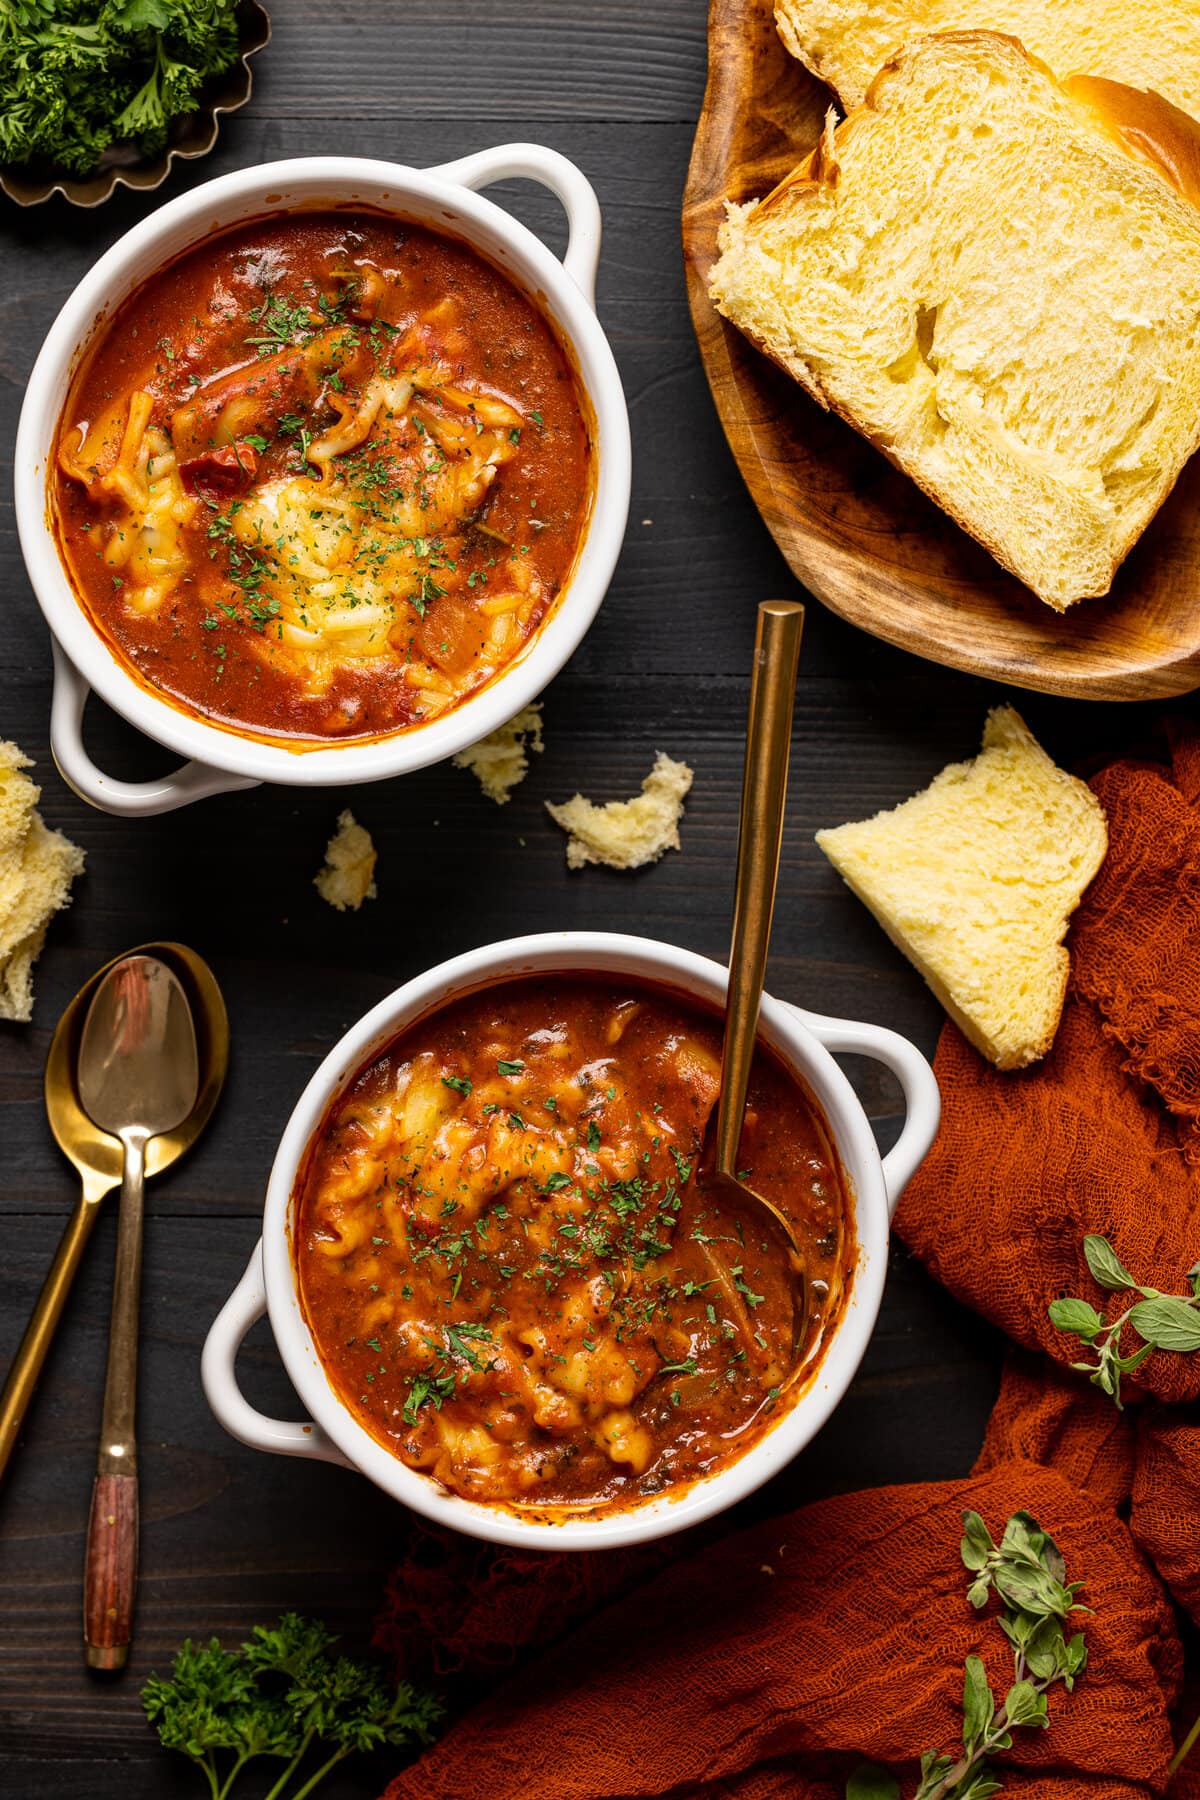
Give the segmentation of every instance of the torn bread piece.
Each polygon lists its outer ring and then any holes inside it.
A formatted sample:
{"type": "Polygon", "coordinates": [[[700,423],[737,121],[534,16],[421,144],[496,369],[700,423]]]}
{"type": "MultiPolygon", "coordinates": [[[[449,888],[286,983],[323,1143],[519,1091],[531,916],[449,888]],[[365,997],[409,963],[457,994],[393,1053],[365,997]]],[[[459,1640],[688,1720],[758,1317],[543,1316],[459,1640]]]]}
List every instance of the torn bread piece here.
{"type": "Polygon", "coordinates": [[[349,810],[345,810],[338,816],[337,827],[326,848],[325,863],[313,881],[322,898],[337,910],[359,910],[364,900],[378,897],[374,877],[376,853],[369,831],[357,823],[349,810]]]}
{"type": "Polygon", "coordinates": [[[979,757],[947,767],[918,795],[868,820],[817,832],[816,841],[838,872],[926,980],[941,1003],[972,1044],[1001,1070],[1019,1069],[1043,1057],[1053,1044],[1066,992],[1070,959],[1064,941],[1069,920],[1107,852],[1107,825],[1102,807],[1085,783],[1059,769],[1010,706],[989,713],[979,757]]]}
{"type": "Polygon", "coordinates": [[[83,871],[84,853],[62,833],[48,829],[36,809],[41,789],[23,772],[33,764],[12,742],[0,742],[0,1019],[23,1023],[31,1020],[33,1008],[33,968],[43,946],[50,918],[70,902],[72,881],[83,871]]]}
{"type": "Polygon", "coordinates": [[[1076,73],[1098,75],[1140,89],[1151,89],[1196,117],[1200,117],[1200,24],[1194,0],[1139,0],[1134,14],[1124,0],[776,0],[775,20],[787,50],[835,89],[846,111],[861,104],[876,73],[905,42],[935,32],[984,30],[1009,34],[1061,76],[1076,73]]]}
{"type": "Polygon", "coordinates": [[[0,858],[23,842],[41,791],[23,771],[33,766],[32,759],[25,755],[15,743],[0,741],[0,858]]]}
{"type": "Polygon", "coordinates": [[[499,805],[508,803],[513,789],[526,777],[529,766],[529,752],[541,754],[544,748],[541,703],[533,702],[483,740],[460,751],[452,759],[455,766],[471,771],[477,777],[485,795],[499,805]]]}
{"type": "Polygon", "coordinates": [[[825,135],[814,153],[759,203],[729,206],[709,287],[717,309],[791,374],[812,397],[846,419],[1048,605],[1058,610],[1109,590],[1115,571],[1161,505],[1200,440],[1200,124],[1162,99],[1092,75],[1055,77],[1012,38],[982,31],[934,35],[909,44],[875,76],[863,105],[825,135]]]}
{"type": "Polygon", "coordinates": [[[629,800],[597,805],[578,794],[563,804],[546,803],[549,814],[568,833],[567,866],[575,870],[591,863],[622,870],[635,869],[659,859],[669,849],[680,849],[679,826],[685,798],[693,783],[693,770],[660,752],[639,796],[629,800]]]}

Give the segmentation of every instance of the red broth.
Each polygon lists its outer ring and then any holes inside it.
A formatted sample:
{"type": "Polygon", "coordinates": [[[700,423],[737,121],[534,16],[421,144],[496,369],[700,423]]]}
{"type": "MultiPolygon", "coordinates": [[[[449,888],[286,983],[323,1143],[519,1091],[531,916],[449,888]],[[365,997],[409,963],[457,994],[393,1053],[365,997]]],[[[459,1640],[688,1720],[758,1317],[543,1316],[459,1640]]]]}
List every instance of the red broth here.
{"type": "Polygon", "coordinates": [[[324,211],[269,218],[213,237],[149,280],[106,323],[73,384],[60,423],[51,497],[62,555],[76,591],[119,656],[143,682],[205,720],[260,735],[316,743],[394,734],[447,712],[505,668],[539,628],[572,573],[591,501],[592,463],[585,401],[562,345],[531,301],[465,243],[367,212],[324,211]]]}
{"type": "MultiPolygon", "coordinates": [[[[403,1462],[463,1497],[553,1515],[627,1507],[740,1459],[792,1400],[792,1300],[776,1242],[750,1219],[728,1216],[696,1184],[696,1162],[719,1083],[720,1021],[672,991],[629,979],[527,978],[484,989],[413,1026],[359,1073],[315,1134],[295,1191],[293,1248],[303,1309],[331,1386],[365,1429],[403,1462]]],[[[851,1212],[835,1154],[818,1111],[779,1060],[760,1048],[754,1064],[741,1155],[752,1181],[794,1221],[804,1251],[810,1306],[802,1363],[810,1373],[845,1304],[855,1255],[851,1212]]]]}

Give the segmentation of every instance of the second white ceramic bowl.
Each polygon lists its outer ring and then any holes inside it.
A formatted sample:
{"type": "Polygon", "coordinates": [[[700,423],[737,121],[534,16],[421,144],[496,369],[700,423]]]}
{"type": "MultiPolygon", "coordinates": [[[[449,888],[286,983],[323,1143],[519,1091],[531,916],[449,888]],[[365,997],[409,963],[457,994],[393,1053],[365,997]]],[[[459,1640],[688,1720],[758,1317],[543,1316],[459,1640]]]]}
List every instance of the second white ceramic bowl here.
{"type": "Polygon", "coordinates": [[[256,1449],[346,1464],[422,1515],[469,1535],[501,1543],[556,1550],[593,1550],[665,1536],[726,1509],[768,1480],[808,1444],[846,1393],[874,1328],[883,1294],[890,1219],[901,1192],[933,1141],[941,1113],[937,1084],[927,1061],[909,1041],[883,1028],[825,1018],[764,996],[759,1035],[776,1050],[820,1107],[836,1145],[853,1204],[857,1259],[847,1303],[812,1377],[777,1421],[740,1459],[678,1493],[669,1492],[624,1511],[548,1524],[525,1519],[517,1512],[460,1498],[396,1458],[357,1421],[329,1384],[301,1309],[292,1252],[293,1196],[307,1147],[331,1105],[363,1066],[410,1024],[459,995],[520,975],[557,973],[629,976],[666,985],[723,1008],[728,973],[721,965],[670,945],[630,936],[565,932],[499,942],[449,961],[407,983],[380,1003],[344,1036],[310,1080],[285,1129],[270,1176],[261,1239],[240,1282],[209,1331],[202,1358],[203,1388],[216,1417],[233,1436],[256,1449]],[[275,1420],[255,1410],[240,1392],[234,1367],[242,1339],[266,1312],[284,1365],[311,1419],[300,1423],[275,1420]],[[868,1118],[833,1054],[848,1052],[875,1058],[895,1073],[904,1094],[907,1119],[896,1145],[881,1158],[868,1118]]]}
{"type": "Polygon", "coordinates": [[[31,374],[19,422],[15,458],[15,498],[20,541],[29,576],[53,637],[55,673],[50,743],[61,774],[81,797],[103,810],[128,816],[164,812],[216,792],[268,783],[345,786],[403,774],[449,757],[495,730],[541,692],[574,652],[603,601],[621,547],[631,494],[628,416],[619,374],[593,305],[602,224],[595,193],[581,171],[557,152],[532,144],[492,148],[428,171],[355,158],[315,157],[263,165],[220,177],[157,209],[120,239],[82,279],[53,324],[31,374]],[[58,422],[73,375],[98,326],[149,276],[213,233],[257,217],[335,202],[389,212],[464,239],[526,292],[549,320],[571,356],[590,405],[594,427],[595,488],[585,538],[569,583],[545,623],[502,674],[444,717],[385,739],[305,749],[243,736],[185,712],[135,678],[79,603],[63,568],[49,514],[47,488],[58,422]],[[107,776],[88,756],[82,737],[83,712],[90,689],[146,735],[190,760],[156,782],[128,783],[107,776]],[[536,181],[556,194],[568,217],[570,242],[561,263],[523,224],[473,190],[518,176],[536,181]]]}

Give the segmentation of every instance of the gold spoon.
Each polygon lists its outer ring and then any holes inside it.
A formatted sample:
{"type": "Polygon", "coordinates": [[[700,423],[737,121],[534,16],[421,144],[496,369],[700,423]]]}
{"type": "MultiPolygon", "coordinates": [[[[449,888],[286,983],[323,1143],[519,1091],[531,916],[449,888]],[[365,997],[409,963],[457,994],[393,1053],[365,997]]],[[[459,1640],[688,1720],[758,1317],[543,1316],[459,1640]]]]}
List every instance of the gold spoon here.
{"type": "MultiPolygon", "coordinates": [[[[77,993],[64,1012],[52,1037],[43,1084],[48,1120],[58,1145],[80,1176],[81,1191],[0,1395],[0,1479],[7,1467],[103,1199],[121,1183],[123,1151],[119,1140],[98,1128],[81,1108],[75,1081],[84,1018],[96,990],[119,958],[97,971],[77,993]]],[[[189,948],[168,941],[138,946],[139,952],[157,957],[173,969],[187,990],[196,1023],[200,1070],[199,1092],[191,1112],[176,1129],[153,1138],[147,1148],[146,1173],[149,1178],[166,1170],[191,1146],[211,1116],[223,1085],[228,1062],[229,1038],[227,1015],[219,987],[207,964],[189,948]]]]}
{"type": "Polygon", "coordinates": [[[108,1671],[123,1667],[128,1655],[137,1571],[138,1487],[135,1421],[146,1149],[155,1136],[176,1128],[190,1115],[200,1091],[199,1058],[190,1004],[180,980],[162,959],[135,953],[118,961],[95,990],[84,1023],[78,1063],[78,1096],[88,1118],[123,1144],[123,1169],[108,1358],[97,1466],[88,1527],[84,1585],[84,1634],[87,1665],[108,1671]]]}
{"type": "MultiPolygon", "coordinates": [[[[699,1182],[726,1214],[752,1218],[756,1226],[767,1228],[767,1243],[779,1268],[789,1272],[793,1306],[791,1357],[793,1375],[808,1319],[805,1262],[790,1219],[770,1200],[751,1187],[738,1175],[738,1153],[755,1044],[780,861],[794,697],[805,608],[799,603],[768,601],[759,606],[739,826],[734,909],[720,1087],[714,1132],[711,1116],[700,1163],[699,1182]]],[[[737,1283],[724,1255],[708,1244],[705,1252],[753,1359],[764,1359],[737,1283]]]]}

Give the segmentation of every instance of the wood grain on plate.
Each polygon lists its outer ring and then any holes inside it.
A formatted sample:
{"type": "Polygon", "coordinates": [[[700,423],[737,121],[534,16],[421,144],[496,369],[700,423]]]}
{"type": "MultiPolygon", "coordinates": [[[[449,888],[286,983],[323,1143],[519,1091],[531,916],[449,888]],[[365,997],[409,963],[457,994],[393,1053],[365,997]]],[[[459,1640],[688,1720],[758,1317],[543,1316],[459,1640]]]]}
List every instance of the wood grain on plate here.
{"type": "Polygon", "coordinates": [[[774,27],[772,0],[710,0],[708,85],[696,135],[684,199],[683,232],[691,311],[710,385],[728,440],[756,504],[796,576],[831,609],[876,636],[943,664],[1047,693],[1132,701],[1187,693],[1200,683],[1200,457],[1196,458],[1117,575],[1111,594],[1057,615],[1003,569],[905,476],[839,418],[824,411],[715,312],[706,289],[726,197],[742,202],[765,194],[813,148],[833,95],[785,51],[774,27]]]}

